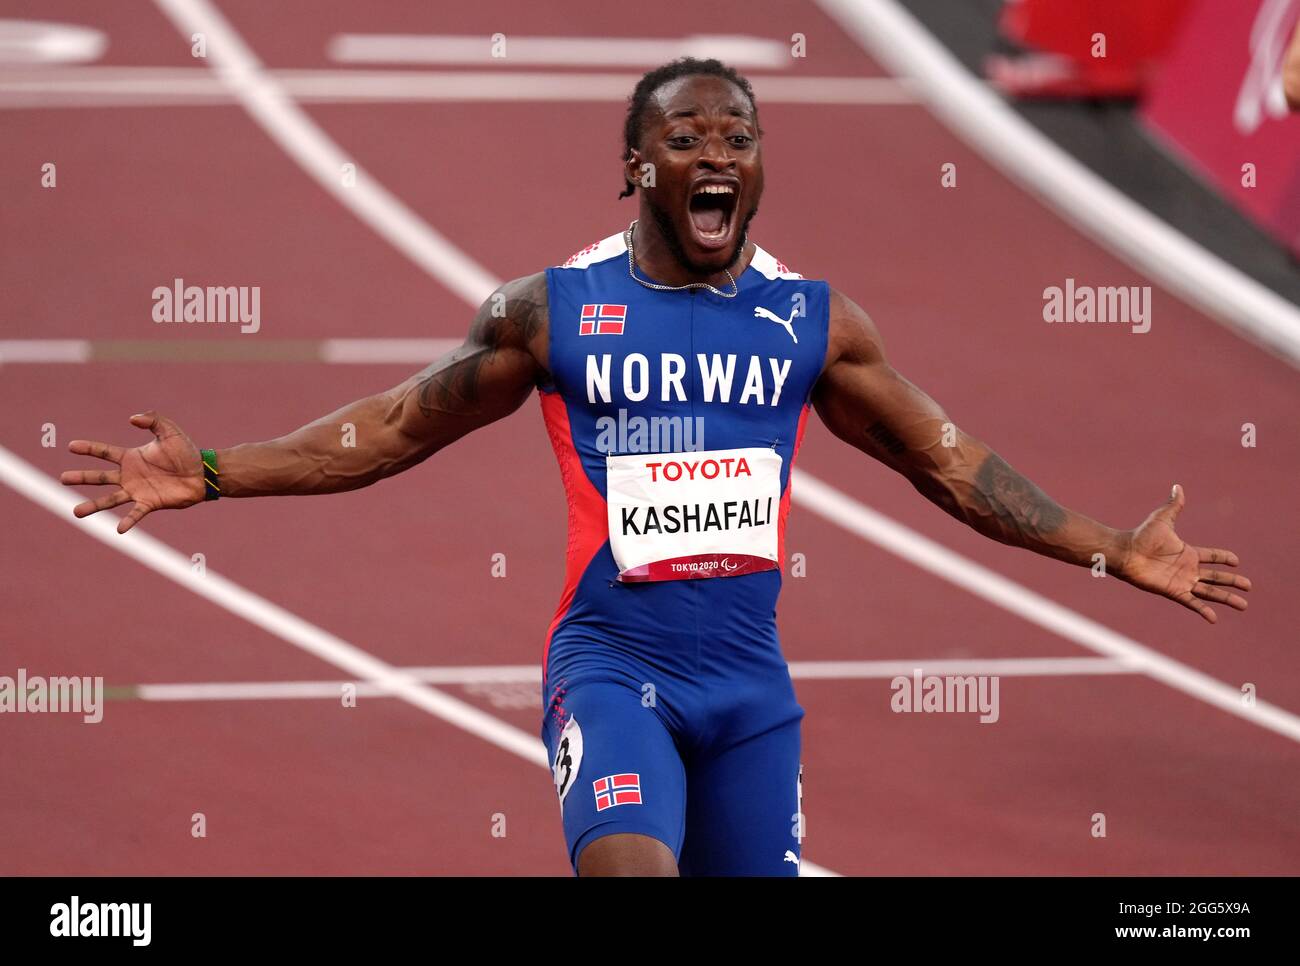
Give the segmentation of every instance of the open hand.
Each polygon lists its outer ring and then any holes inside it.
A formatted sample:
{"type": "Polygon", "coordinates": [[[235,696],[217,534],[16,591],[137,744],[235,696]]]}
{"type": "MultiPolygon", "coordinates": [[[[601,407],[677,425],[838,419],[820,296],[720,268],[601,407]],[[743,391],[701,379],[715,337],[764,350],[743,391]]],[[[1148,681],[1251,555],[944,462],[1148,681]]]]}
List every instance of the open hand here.
{"type": "Polygon", "coordinates": [[[1244,576],[1221,568],[1239,566],[1237,554],[1227,550],[1194,546],[1183,541],[1175,531],[1174,524],[1185,503],[1185,495],[1181,487],[1175,484],[1168,502],[1151,513],[1131,535],[1129,552],[1118,576],[1142,589],[1165,596],[1198,613],[1211,624],[1217,622],[1217,614],[1204,600],[1222,603],[1241,611],[1247,610],[1247,600],[1233,591],[1250,592],[1252,582],[1244,576]]]}
{"type": "Polygon", "coordinates": [[[129,449],[96,441],[74,440],[68,445],[71,453],[98,457],[116,465],[113,469],[70,470],[61,473],[60,480],[64,485],[104,485],[117,487],[112,493],[78,504],[74,509],[74,515],[79,518],[127,503],[135,504],[117,526],[118,533],[125,534],[148,513],[159,509],[184,508],[204,500],[205,484],[199,450],[185,433],[171,420],[151,411],[129,417],[133,426],[153,432],[155,438],[145,445],[129,449]]]}

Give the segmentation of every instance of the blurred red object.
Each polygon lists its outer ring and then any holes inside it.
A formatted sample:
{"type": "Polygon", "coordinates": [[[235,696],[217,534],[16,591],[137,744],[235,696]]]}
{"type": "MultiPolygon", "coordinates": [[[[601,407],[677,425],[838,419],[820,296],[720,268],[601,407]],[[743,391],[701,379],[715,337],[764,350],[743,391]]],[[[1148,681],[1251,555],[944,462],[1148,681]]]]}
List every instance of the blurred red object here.
{"type": "Polygon", "coordinates": [[[1144,123],[1168,150],[1300,258],[1300,113],[1290,111],[1283,90],[1282,59],[1300,18],[1300,0],[1201,0],[1185,25],[1139,115],[1144,123]]]}
{"type": "Polygon", "coordinates": [[[1196,0],[1009,0],[1000,17],[1000,29],[1003,39],[1023,49],[1020,53],[991,55],[986,63],[986,74],[993,85],[1010,95],[1024,97],[1137,97],[1142,93],[1173,41],[1178,26],[1196,0]]]}

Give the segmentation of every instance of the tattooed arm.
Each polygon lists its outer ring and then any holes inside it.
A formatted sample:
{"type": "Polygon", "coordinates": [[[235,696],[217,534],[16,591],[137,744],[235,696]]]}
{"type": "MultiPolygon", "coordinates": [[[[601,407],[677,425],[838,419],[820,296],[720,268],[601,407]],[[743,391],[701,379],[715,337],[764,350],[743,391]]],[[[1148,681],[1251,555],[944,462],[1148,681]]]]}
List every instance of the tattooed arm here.
{"type": "Polygon", "coordinates": [[[407,470],[468,433],[516,411],[546,372],[547,291],[544,272],[506,283],[481,305],[463,344],[390,390],[352,403],[285,436],[266,442],[244,444],[217,451],[223,497],[333,493],[360,488],[407,470]],[[355,446],[342,446],[344,423],[355,426],[355,446]]]}
{"type": "Polygon", "coordinates": [[[1122,563],[1128,552],[1128,535],[1063,508],[980,441],[957,428],[934,400],[893,369],[885,359],[879,334],[863,310],[842,294],[833,292],[828,362],[813,398],[820,416],[833,433],[904,475],[917,490],[949,514],[991,538],[1080,565],[1091,565],[1093,553],[1104,553],[1111,568],[1122,563]]]}
{"type": "MultiPolygon", "coordinates": [[[[464,344],[391,390],[352,403],[285,436],[266,442],[244,444],[216,451],[222,497],[324,494],[360,488],[409,468],[473,430],[514,412],[547,372],[547,292],[544,273],[506,283],[481,306],[464,344]]],[[[96,441],[72,440],[69,451],[105,460],[116,467],[64,471],[60,481],[67,486],[91,485],[114,487],[107,494],[75,505],[74,516],[83,517],[132,502],[133,506],[117,525],[118,533],[126,533],[152,510],[187,508],[204,500],[206,486],[198,448],[174,421],[153,411],[131,416],[130,423],[155,435],[151,442],[133,449],[96,441]]]]}
{"type": "Polygon", "coordinates": [[[1184,544],[1172,527],[1184,501],[1181,487],[1136,530],[1119,531],[1059,505],[983,443],[955,426],[935,401],[893,369],[885,358],[879,332],[863,310],[839,292],[832,292],[830,334],[826,364],[814,393],[814,405],[831,432],[905,476],[919,492],[952,516],[993,539],[1074,564],[1090,566],[1096,553],[1104,554],[1107,571],[1146,590],[1168,596],[1214,622],[1214,612],[1201,601],[1214,600],[1245,610],[1246,601],[1222,586],[1250,590],[1247,578],[1201,564],[1238,564],[1234,553],[1184,544]]]}

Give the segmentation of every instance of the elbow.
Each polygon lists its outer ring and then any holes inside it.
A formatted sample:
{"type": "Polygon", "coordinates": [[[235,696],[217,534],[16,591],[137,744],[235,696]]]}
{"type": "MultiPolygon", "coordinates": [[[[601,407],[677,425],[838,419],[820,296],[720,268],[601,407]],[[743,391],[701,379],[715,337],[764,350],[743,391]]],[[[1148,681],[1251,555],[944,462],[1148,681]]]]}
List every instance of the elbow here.
{"type": "Polygon", "coordinates": [[[940,474],[916,473],[908,475],[909,483],[927,500],[960,522],[969,523],[954,485],[940,474]]]}

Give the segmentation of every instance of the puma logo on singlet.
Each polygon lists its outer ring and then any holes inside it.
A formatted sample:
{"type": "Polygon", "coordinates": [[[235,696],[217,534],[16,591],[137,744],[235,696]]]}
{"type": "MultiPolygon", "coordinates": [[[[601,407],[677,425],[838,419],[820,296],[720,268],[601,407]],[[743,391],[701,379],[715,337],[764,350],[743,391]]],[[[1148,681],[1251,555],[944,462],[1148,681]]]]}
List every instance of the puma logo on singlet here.
{"type": "Polygon", "coordinates": [[[798,307],[793,308],[789,318],[784,320],[771,311],[761,306],[757,306],[754,310],[755,317],[765,318],[784,327],[786,331],[790,334],[793,341],[797,344],[798,340],[792,326],[793,319],[798,315],[798,307]]]}

